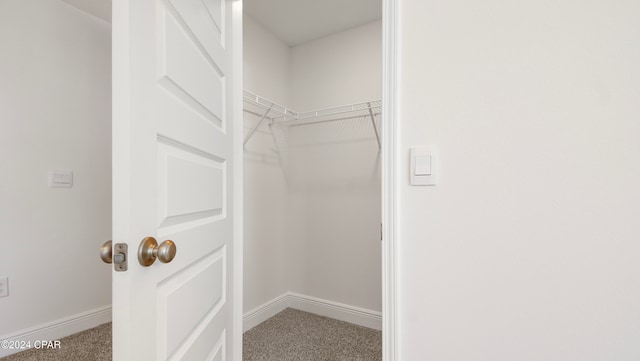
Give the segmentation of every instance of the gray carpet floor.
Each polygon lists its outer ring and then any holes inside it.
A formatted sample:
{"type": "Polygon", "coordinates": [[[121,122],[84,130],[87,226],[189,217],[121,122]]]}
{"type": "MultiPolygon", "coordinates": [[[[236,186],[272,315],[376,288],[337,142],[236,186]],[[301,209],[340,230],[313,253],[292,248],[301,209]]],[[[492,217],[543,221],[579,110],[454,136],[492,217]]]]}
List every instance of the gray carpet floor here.
{"type": "MultiPolygon", "coordinates": [[[[289,308],[285,310],[245,333],[243,339],[243,361],[378,361],[382,359],[381,332],[371,329],[289,308]]],[[[6,361],[110,361],[112,357],[111,346],[111,323],[107,324],[61,339],[61,348],[53,350],[29,350],[0,359],[6,361]]]]}
{"type": "Polygon", "coordinates": [[[243,361],[377,361],[382,359],[381,332],[371,329],[297,310],[288,308],[254,328],[245,333],[243,339],[243,361]]]}
{"type": "Polygon", "coordinates": [[[41,349],[39,350],[33,349],[25,351],[2,358],[0,360],[5,361],[112,361],[111,332],[111,323],[107,323],[100,326],[60,339],[60,349],[41,349]]]}

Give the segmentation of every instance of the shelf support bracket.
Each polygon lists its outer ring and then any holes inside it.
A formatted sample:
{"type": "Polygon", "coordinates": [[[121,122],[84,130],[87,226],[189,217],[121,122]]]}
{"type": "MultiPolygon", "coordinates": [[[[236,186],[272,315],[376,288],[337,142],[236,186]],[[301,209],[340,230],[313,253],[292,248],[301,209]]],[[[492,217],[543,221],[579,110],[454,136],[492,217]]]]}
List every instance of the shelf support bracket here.
{"type": "Polygon", "coordinates": [[[243,146],[246,145],[246,144],[252,136],[257,130],[260,126],[271,110],[273,106],[272,104],[266,111],[257,124],[254,128],[252,128],[248,135],[246,137],[243,143],[243,146]]]}
{"type": "Polygon", "coordinates": [[[371,119],[372,124],[376,137],[377,142],[379,147],[380,150],[381,148],[381,143],[378,131],[375,123],[375,119],[372,111],[371,104],[372,103],[367,103],[369,112],[371,119]]]}

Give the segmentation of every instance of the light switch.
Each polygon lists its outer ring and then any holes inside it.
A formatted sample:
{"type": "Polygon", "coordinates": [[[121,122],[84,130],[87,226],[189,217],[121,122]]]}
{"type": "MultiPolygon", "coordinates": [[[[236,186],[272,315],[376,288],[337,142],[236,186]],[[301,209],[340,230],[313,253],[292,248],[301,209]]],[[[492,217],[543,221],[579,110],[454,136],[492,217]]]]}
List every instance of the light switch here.
{"type": "Polygon", "coordinates": [[[422,176],[431,175],[431,155],[418,155],[415,159],[415,166],[414,175],[418,176],[422,176]]]}
{"type": "Polygon", "coordinates": [[[415,186],[422,185],[427,186],[436,184],[436,154],[435,147],[431,146],[426,146],[424,147],[415,147],[410,149],[410,184],[415,186]]]}
{"type": "Polygon", "coordinates": [[[50,188],[71,188],[73,185],[73,171],[49,171],[49,181],[48,183],[50,188]]]}

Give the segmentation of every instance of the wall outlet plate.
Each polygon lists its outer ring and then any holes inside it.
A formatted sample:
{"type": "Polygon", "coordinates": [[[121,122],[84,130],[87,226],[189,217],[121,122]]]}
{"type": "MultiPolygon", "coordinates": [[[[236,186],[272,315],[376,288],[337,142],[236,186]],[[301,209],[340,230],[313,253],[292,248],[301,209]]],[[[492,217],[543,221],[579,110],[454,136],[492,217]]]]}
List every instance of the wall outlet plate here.
{"type": "Polygon", "coordinates": [[[6,297],[9,295],[8,284],[8,277],[3,277],[1,278],[0,279],[0,297],[6,297]]]}
{"type": "Polygon", "coordinates": [[[73,171],[49,171],[48,178],[48,183],[50,188],[73,188],[73,171]]]}

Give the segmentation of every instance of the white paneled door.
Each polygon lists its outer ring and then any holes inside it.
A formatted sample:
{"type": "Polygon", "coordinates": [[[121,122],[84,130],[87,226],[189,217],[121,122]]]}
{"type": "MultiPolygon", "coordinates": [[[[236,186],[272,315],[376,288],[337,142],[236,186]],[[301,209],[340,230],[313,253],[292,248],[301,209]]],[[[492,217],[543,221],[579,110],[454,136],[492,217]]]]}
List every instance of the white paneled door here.
{"type": "Polygon", "coordinates": [[[236,110],[238,87],[238,36],[237,16],[231,0],[113,0],[113,242],[128,244],[127,272],[113,272],[113,333],[114,361],[177,360],[239,360],[237,343],[239,334],[237,318],[240,301],[234,291],[241,286],[238,273],[234,271],[234,214],[234,187],[241,187],[234,173],[234,156],[238,138],[234,133],[239,117],[236,110]],[[138,259],[139,244],[146,237],[154,237],[158,243],[171,239],[178,249],[172,261],[164,263],[157,259],[151,266],[142,266],[138,259]]]}

